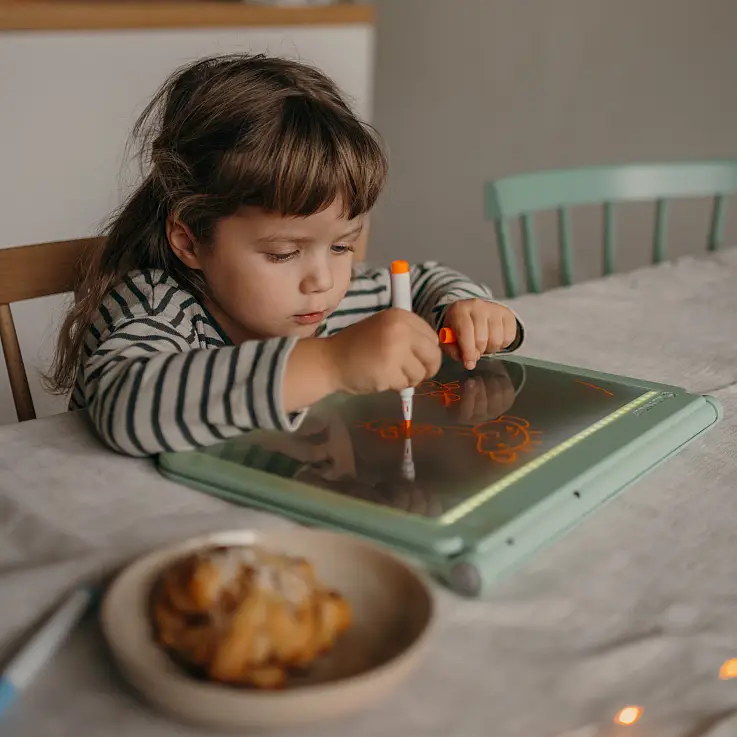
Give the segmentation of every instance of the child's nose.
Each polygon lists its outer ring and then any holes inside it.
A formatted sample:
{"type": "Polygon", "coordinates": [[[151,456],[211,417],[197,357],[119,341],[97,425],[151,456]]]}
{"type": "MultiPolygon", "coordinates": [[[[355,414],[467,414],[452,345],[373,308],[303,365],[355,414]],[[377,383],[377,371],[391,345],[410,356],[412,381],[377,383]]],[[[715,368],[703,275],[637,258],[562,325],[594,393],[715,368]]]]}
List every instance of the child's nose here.
{"type": "Polygon", "coordinates": [[[324,292],[329,291],[334,286],[334,281],[332,272],[328,265],[319,263],[312,265],[308,272],[304,277],[302,285],[302,290],[307,293],[324,292]]]}

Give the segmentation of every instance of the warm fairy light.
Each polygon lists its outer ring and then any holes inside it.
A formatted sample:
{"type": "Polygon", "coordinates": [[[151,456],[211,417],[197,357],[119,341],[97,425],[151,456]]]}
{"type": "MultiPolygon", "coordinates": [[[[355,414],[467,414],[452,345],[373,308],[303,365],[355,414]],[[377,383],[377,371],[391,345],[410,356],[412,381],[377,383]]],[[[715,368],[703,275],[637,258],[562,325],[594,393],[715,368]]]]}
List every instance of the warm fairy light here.
{"type": "Polygon", "coordinates": [[[643,711],[642,707],[634,706],[627,706],[620,710],[614,718],[614,723],[621,726],[630,726],[636,723],[641,718],[643,711]]]}
{"type": "Polygon", "coordinates": [[[723,680],[727,680],[737,678],[737,658],[733,658],[724,662],[720,669],[719,677],[723,680]]]}

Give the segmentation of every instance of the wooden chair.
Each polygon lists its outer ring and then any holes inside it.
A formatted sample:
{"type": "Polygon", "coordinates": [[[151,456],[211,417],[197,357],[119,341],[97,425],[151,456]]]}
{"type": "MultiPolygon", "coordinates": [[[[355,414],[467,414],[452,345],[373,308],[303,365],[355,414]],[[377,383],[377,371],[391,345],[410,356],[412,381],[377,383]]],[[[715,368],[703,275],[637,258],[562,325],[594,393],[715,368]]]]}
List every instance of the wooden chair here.
{"type": "Polygon", "coordinates": [[[80,260],[88,249],[102,246],[103,238],[87,238],[0,249],[0,337],[16,412],[19,421],[35,419],[35,411],[10,306],[12,303],[44,296],[73,292],[78,281],[80,260]]]}
{"type": "Polygon", "coordinates": [[[603,204],[603,272],[606,276],[614,271],[614,217],[615,203],[653,200],[657,203],[652,245],[652,263],[662,262],[666,256],[666,232],[667,200],[691,197],[713,197],[714,201],[707,243],[708,250],[715,251],[721,247],[725,213],[725,196],[737,194],[737,159],[672,163],[647,163],[532,172],[486,183],[484,194],[485,216],[494,221],[507,296],[516,297],[521,291],[508,223],[508,219],[518,217],[521,221],[523,257],[528,292],[541,292],[541,274],[539,250],[535,237],[532,216],[534,212],[557,209],[560,254],[559,267],[561,284],[568,286],[573,283],[573,257],[569,207],[577,205],[603,204]]]}

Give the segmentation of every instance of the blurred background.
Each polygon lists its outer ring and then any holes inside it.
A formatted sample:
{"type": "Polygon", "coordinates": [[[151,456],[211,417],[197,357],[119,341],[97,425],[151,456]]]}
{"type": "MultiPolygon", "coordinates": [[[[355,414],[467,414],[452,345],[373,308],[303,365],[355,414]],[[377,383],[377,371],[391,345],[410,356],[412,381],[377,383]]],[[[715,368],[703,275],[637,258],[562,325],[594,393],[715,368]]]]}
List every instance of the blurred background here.
{"type": "MultiPolygon", "coordinates": [[[[373,217],[368,259],[378,265],[396,258],[441,260],[502,291],[492,225],[483,218],[482,193],[484,181],[529,170],[627,162],[734,157],[737,150],[737,6],[733,0],[514,0],[377,0],[373,3],[319,2],[145,2],[0,0],[0,247],[94,235],[136,176],[124,163],[125,144],[133,122],[158,85],[176,66],[205,54],[242,50],[297,57],[317,64],[338,82],[359,114],[375,125],[388,143],[391,165],[390,183],[373,217]]],[[[45,396],[37,377],[50,358],[54,331],[66,298],[54,297],[17,304],[13,309],[39,417],[63,409],[64,399],[45,396]]],[[[617,267],[628,270],[648,261],[653,217],[652,206],[623,206],[617,267]]],[[[683,202],[672,212],[672,256],[701,251],[710,213],[707,202],[683,202]]],[[[601,214],[593,209],[577,216],[574,235],[578,280],[599,275],[601,214]]],[[[540,218],[544,282],[553,284],[557,260],[555,223],[540,218]]],[[[5,373],[0,369],[0,423],[16,421],[5,373]]],[[[737,245],[737,217],[727,220],[726,242],[737,245]]]]}

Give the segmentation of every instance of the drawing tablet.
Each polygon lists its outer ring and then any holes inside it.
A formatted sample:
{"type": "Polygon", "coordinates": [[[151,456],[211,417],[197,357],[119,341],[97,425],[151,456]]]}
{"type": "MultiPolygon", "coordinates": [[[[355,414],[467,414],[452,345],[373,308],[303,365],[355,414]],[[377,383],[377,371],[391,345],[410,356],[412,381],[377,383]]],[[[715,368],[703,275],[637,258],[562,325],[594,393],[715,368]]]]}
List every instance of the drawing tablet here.
{"type": "Polygon", "coordinates": [[[714,398],[688,394],[683,389],[518,357],[481,360],[474,372],[448,360],[435,378],[416,388],[411,436],[403,435],[400,396],[395,392],[359,397],[336,395],[313,407],[299,431],[294,434],[256,431],[204,449],[160,455],[159,468],[166,475],[224,499],[277,512],[306,523],[346,530],[377,540],[424,564],[454,589],[468,595],[480,595],[489,583],[581,520],[595,508],[719,420],[721,410],[714,398]]]}

